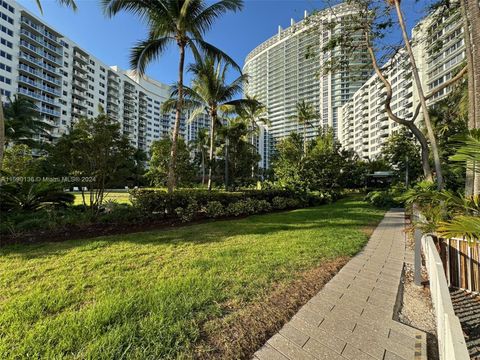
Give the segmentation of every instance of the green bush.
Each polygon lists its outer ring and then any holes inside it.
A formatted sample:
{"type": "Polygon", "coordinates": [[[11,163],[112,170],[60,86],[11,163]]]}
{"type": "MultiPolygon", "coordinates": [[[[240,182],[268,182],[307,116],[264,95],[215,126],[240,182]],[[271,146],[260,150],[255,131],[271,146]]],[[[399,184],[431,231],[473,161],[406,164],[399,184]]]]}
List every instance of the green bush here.
{"type": "Polygon", "coordinates": [[[374,206],[380,208],[385,208],[400,207],[404,205],[399,201],[397,199],[395,195],[392,191],[387,190],[385,191],[371,191],[365,196],[365,200],[374,206]]]}
{"type": "Polygon", "coordinates": [[[218,218],[226,215],[226,212],[224,206],[218,201],[209,201],[211,202],[207,202],[206,206],[204,208],[204,212],[207,218],[218,218]]]}
{"type": "Polygon", "coordinates": [[[193,220],[197,214],[199,210],[198,203],[194,200],[193,200],[184,207],[179,207],[175,209],[175,212],[179,219],[183,222],[188,222],[193,220]]]}
{"type": "Polygon", "coordinates": [[[287,206],[287,200],[286,198],[277,196],[278,197],[273,198],[272,203],[273,208],[278,210],[282,210],[286,208],[287,206]]]}

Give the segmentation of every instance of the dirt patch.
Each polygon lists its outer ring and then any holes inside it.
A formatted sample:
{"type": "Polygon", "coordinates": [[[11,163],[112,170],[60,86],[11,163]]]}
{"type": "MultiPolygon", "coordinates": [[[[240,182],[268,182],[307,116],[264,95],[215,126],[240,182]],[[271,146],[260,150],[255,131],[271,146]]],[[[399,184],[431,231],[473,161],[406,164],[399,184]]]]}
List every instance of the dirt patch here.
{"type": "Polygon", "coordinates": [[[217,319],[206,323],[203,329],[202,339],[196,351],[195,358],[202,359],[248,359],[274,334],[307,302],[348,262],[349,258],[342,257],[325,263],[318,267],[303,273],[299,279],[287,284],[274,288],[266,298],[260,300],[221,319],[217,319]]]}
{"type": "MultiPolygon", "coordinates": [[[[428,360],[434,360],[439,359],[436,329],[435,313],[432,305],[430,291],[427,287],[419,287],[414,284],[414,270],[412,264],[405,264],[405,277],[403,285],[403,294],[402,305],[398,317],[401,322],[408,325],[423,331],[427,334],[427,344],[428,360]]],[[[425,268],[422,268],[422,278],[426,281],[427,277],[425,268]]]]}

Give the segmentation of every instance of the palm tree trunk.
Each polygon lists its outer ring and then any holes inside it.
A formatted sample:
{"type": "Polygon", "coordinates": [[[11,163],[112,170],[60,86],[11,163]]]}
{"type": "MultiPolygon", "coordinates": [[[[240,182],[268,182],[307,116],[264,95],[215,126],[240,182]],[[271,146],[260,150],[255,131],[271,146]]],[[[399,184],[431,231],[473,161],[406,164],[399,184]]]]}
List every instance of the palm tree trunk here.
{"type": "Polygon", "coordinates": [[[206,177],[205,168],[205,154],[204,149],[201,150],[202,164],[202,186],[206,185],[205,184],[205,175],[206,177]]]}
{"type": "Polygon", "coordinates": [[[216,110],[213,109],[211,112],[210,136],[209,162],[208,181],[208,190],[210,191],[212,188],[212,171],[213,167],[214,151],[215,129],[215,125],[217,117],[216,110]]]}
{"type": "MultiPolygon", "coordinates": [[[[255,139],[254,134],[255,128],[255,124],[253,119],[251,124],[252,126],[251,132],[252,132],[251,142],[252,146],[252,158],[254,157],[255,153],[255,147],[254,143],[255,139]]],[[[252,164],[251,171],[251,176],[252,180],[254,178],[254,174],[255,164],[252,164]]]]}
{"type": "MultiPolygon", "coordinates": [[[[469,129],[476,129],[480,128],[480,6],[477,0],[466,0],[467,2],[466,17],[468,18],[469,31],[464,30],[465,33],[470,33],[470,43],[472,62],[471,67],[471,79],[473,90],[472,98],[469,97],[469,101],[474,102],[474,114],[472,119],[469,118],[469,129]]],[[[473,178],[471,192],[474,195],[480,195],[480,174],[477,168],[480,164],[474,164],[474,171],[471,173],[473,178]]]]}
{"type": "Polygon", "coordinates": [[[424,121],[426,126],[432,152],[434,160],[438,190],[442,190],[444,186],[441,163],[438,146],[431,122],[431,121],[422,84],[420,79],[418,70],[412,49],[406,29],[404,19],[399,0],[394,0],[396,10],[403,37],[410,61],[415,82],[420,99],[424,121]]]}
{"type": "Polygon", "coordinates": [[[176,170],[177,150],[177,146],[180,124],[182,112],[183,102],[183,77],[185,57],[185,46],[181,44],[179,46],[180,56],[178,72],[178,98],[176,106],[176,115],[173,133],[172,136],[172,140],[171,155],[169,161],[169,165],[167,181],[168,192],[171,193],[174,191],[176,184],[176,170]]]}
{"type": "Polygon", "coordinates": [[[303,127],[303,155],[305,158],[307,150],[306,133],[306,122],[304,122],[303,127]]]}
{"type": "Polygon", "coordinates": [[[5,144],[5,122],[3,108],[3,102],[0,94],[0,171],[1,171],[3,167],[3,163],[5,144]]]}

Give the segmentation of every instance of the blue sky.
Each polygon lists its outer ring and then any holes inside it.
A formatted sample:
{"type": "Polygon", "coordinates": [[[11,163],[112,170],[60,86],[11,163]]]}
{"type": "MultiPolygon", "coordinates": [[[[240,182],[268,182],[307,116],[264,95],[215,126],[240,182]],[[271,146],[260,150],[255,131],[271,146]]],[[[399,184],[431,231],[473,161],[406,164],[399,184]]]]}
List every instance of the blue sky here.
{"type": "MultiPolygon", "coordinates": [[[[129,49],[136,41],[145,38],[145,26],[135,17],[129,14],[121,14],[111,19],[105,18],[101,11],[98,0],[76,0],[79,10],[75,13],[68,9],[60,7],[54,0],[42,0],[43,10],[43,15],[40,14],[34,0],[17,0],[21,4],[41,17],[58,31],[67,36],[108,65],[118,65],[122,68],[128,69],[129,49]]],[[[239,13],[227,15],[215,23],[213,28],[206,36],[206,40],[225,51],[231,56],[242,66],[246,55],[259,44],[276,33],[279,25],[284,28],[290,25],[290,17],[299,20],[303,17],[304,10],[311,11],[325,7],[326,0],[246,0],[244,10],[239,13]]],[[[173,83],[177,77],[178,56],[175,47],[171,47],[167,53],[157,63],[152,63],[147,70],[148,75],[167,84],[173,83]]],[[[405,0],[401,2],[410,29],[424,14],[424,6],[431,1],[405,0]]],[[[397,41],[395,37],[391,36],[388,41],[397,41]]]]}

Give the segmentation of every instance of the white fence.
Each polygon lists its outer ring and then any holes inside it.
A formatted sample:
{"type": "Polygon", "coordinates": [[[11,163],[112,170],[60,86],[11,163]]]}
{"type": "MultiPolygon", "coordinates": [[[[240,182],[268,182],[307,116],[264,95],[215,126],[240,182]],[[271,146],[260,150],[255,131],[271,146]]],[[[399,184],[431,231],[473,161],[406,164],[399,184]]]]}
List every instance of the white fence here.
{"type": "Polygon", "coordinates": [[[446,279],[442,262],[433,240],[429,235],[422,236],[422,244],[426,261],[426,266],[429,276],[431,296],[435,310],[437,325],[437,334],[440,360],[469,360],[470,358],[466,345],[460,322],[454,312],[446,279]]]}

